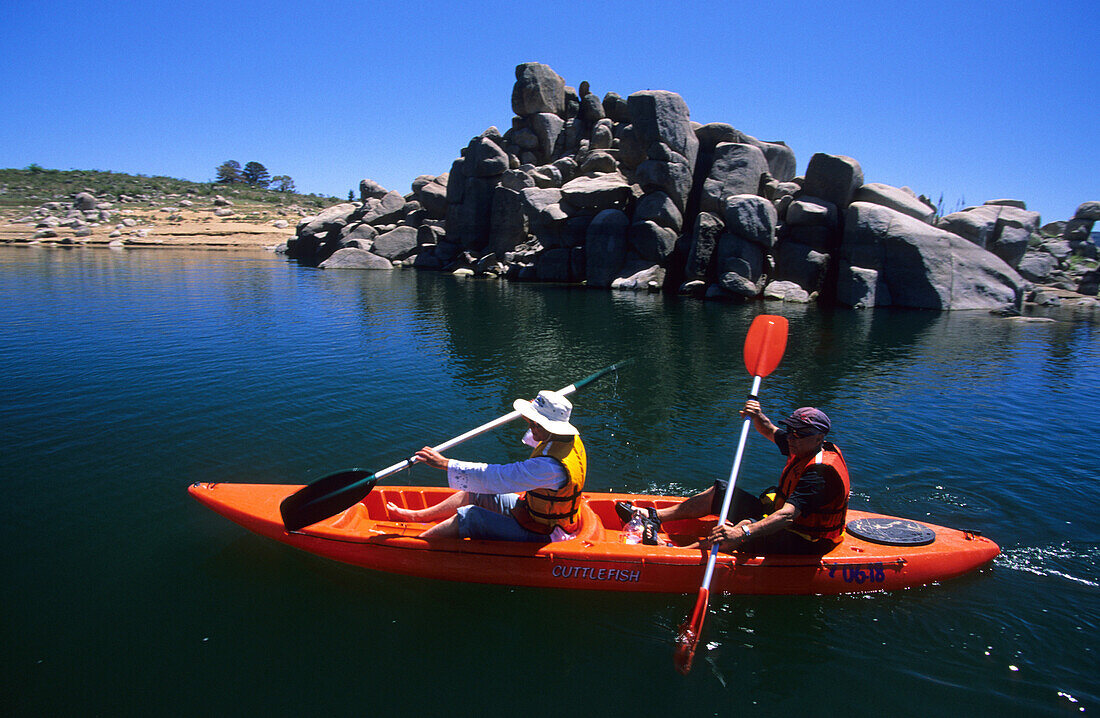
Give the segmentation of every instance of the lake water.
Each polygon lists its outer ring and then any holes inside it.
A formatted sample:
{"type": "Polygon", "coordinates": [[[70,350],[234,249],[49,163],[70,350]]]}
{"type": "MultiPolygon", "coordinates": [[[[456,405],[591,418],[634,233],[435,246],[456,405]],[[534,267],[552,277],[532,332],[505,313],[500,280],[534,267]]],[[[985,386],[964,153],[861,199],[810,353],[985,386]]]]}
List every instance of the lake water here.
{"type": "MultiPolygon", "coordinates": [[[[636,357],[634,366],[584,389],[573,398],[590,457],[589,489],[657,493],[694,493],[728,472],[741,423],[735,413],[751,383],[740,358],[745,331],[763,305],[737,306],[562,287],[465,280],[411,272],[338,272],[301,268],[263,252],[0,248],[0,478],[7,499],[0,504],[5,573],[0,710],[7,715],[741,715],[1075,715],[1100,711],[1100,529],[1095,488],[1100,462],[1100,344],[1093,322],[1017,324],[982,313],[862,312],[766,305],[791,320],[785,360],[761,388],[762,403],[774,419],[806,403],[825,409],[853,470],[853,506],[983,532],[1005,551],[992,565],[962,579],[898,593],[839,597],[714,597],[694,671],[685,678],[673,669],[673,637],[695,597],[559,591],[439,582],[367,571],[325,561],[248,533],[189,498],[192,481],[306,483],[344,467],[387,467],[423,444],[440,442],[510,410],[511,400],[569,384],[619,359],[636,357]]],[[[498,461],[523,458],[519,427],[505,428],[451,451],[453,457],[498,461]]],[[[783,459],[753,433],[739,484],[754,489],[774,483],[783,459]]],[[[420,467],[391,478],[394,483],[440,484],[442,474],[420,467]]]]}

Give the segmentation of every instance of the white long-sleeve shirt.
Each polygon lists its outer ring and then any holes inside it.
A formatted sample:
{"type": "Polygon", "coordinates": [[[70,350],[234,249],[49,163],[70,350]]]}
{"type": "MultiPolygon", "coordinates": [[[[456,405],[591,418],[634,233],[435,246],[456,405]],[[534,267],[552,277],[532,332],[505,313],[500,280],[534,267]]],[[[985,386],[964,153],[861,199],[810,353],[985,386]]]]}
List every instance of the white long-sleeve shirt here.
{"type": "Polygon", "coordinates": [[[550,457],[541,456],[514,463],[506,464],[489,464],[463,461],[452,459],[448,460],[447,476],[449,487],[474,493],[502,494],[540,488],[559,489],[566,485],[569,480],[568,474],[560,462],[550,457]]]}

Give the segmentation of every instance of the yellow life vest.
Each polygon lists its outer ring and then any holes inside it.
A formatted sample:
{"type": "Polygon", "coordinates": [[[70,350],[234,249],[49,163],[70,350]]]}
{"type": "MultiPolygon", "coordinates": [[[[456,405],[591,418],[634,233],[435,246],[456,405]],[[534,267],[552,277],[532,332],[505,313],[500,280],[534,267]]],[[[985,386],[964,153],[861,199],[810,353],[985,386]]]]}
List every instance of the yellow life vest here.
{"type": "Polygon", "coordinates": [[[578,516],[582,492],[585,481],[587,464],[585,449],[579,435],[567,440],[548,440],[537,445],[530,458],[548,456],[558,461],[564,468],[570,480],[560,489],[539,488],[527,491],[513,510],[513,516],[520,525],[532,532],[548,534],[557,526],[572,534],[578,527],[578,516]]]}

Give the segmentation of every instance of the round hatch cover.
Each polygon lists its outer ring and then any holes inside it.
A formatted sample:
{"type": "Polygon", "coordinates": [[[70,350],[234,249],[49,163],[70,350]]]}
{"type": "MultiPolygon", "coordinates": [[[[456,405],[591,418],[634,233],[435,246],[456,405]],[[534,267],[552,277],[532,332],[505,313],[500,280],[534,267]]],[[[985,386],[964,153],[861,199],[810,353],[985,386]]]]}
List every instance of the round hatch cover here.
{"type": "Polygon", "coordinates": [[[885,517],[881,518],[863,518],[850,521],[847,525],[846,529],[850,534],[867,541],[880,544],[913,546],[931,544],[935,539],[935,532],[926,526],[910,520],[885,517]]]}

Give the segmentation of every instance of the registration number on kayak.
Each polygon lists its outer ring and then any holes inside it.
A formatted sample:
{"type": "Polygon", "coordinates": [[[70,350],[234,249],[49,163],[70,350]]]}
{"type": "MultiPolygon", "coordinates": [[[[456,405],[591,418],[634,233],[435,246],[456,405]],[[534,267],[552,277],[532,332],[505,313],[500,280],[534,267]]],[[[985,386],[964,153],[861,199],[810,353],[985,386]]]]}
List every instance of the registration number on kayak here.
{"type": "Polygon", "coordinates": [[[845,565],[831,564],[827,566],[829,578],[835,578],[838,572],[845,583],[863,584],[867,582],[876,583],[885,581],[885,564],[878,562],[852,565],[845,565]]]}

